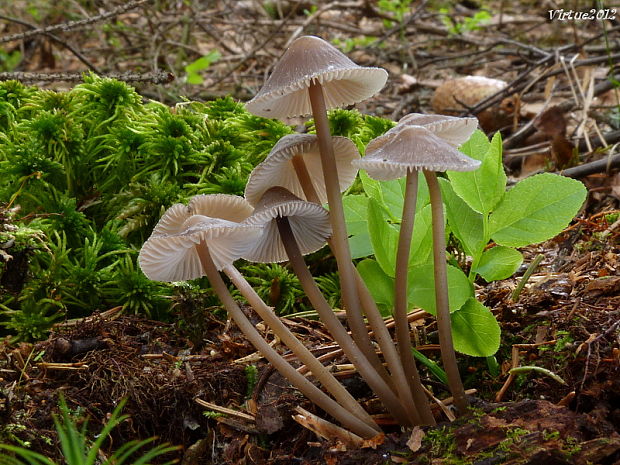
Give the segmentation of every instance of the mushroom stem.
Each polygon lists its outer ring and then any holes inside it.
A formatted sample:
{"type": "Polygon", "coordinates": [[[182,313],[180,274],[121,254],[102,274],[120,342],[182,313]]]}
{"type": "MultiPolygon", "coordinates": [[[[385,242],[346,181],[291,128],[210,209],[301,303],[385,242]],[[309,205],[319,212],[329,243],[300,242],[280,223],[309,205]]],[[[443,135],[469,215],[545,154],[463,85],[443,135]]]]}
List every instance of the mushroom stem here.
{"type": "Polygon", "coordinates": [[[434,272],[437,320],[442,360],[447,376],[449,388],[454,398],[454,403],[461,413],[465,412],[469,404],[466,398],[456,359],[452,337],[448,293],[446,258],[445,231],[442,199],[438,181],[435,172],[424,170],[424,175],[428,185],[430,197],[432,216],[433,246],[434,272]]]}
{"type": "Polygon", "coordinates": [[[328,370],[291,332],[283,323],[270,307],[268,307],[243,276],[232,264],[222,269],[257,313],[272,330],[297,357],[300,361],[308,367],[314,376],[335,398],[346,409],[365,423],[379,431],[379,428],[372,418],[346,389],[336,379],[328,370]]]}
{"type": "Polygon", "coordinates": [[[408,294],[407,290],[408,278],[408,266],[415,216],[418,186],[418,171],[408,169],[407,173],[405,194],[396,260],[395,275],[395,303],[394,310],[395,330],[401,364],[404,369],[410,390],[424,424],[434,425],[435,421],[422,386],[419,374],[411,348],[411,342],[408,318],[408,294]]]}
{"type": "Polygon", "coordinates": [[[302,375],[269,345],[261,336],[236,303],[214,264],[205,241],[201,241],[196,247],[204,271],[211,285],[227,310],[237,325],[256,349],[290,382],[315,404],[331,415],[353,432],[361,436],[368,438],[375,436],[379,431],[360,420],[318,388],[302,375]]]}
{"type": "Polygon", "coordinates": [[[340,191],[337,168],[322,87],[317,81],[313,80],[308,89],[319,147],[322,167],[330,213],[329,217],[333,233],[332,238],[333,250],[340,275],[341,290],[348,322],[353,338],[363,353],[378,373],[384,372],[381,362],[374,349],[367,332],[360,305],[350,252],[344,216],[344,211],[340,191]]]}
{"type": "Polygon", "coordinates": [[[321,204],[319,197],[313,184],[303,157],[300,155],[295,155],[292,159],[292,164],[305,196],[308,201],[314,203],[321,204]]]}
{"type": "MultiPolygon", "coordinates": [[[[409,372],[403,369],[404,365],[400,359],[384,320],[364,281],[357,270],[353,268],[361,305],[375,334],[377,342],[383,354],[392,377],[389,384],[398,394],[410,420],[416,425],[423,424],[435,425],[435,421],[429,406],[412,355],[413,370],[409,372]],[[411,386],[415,385],[417,379],[417,391],[411,386]],[[424,413],[421,417],[419,410],[424,413]]],[[[319,199],[304,162],[302,156],[294,156],[293,165],[307,200],[318,203],[319,199]]],[[[332,240],[328,239],[328,245],[333,250],[332,240]]],[[[407,315],[405,311],[405,324],[408,329],[407,315]]],[[[412,191],[417,194],[417,187],[412,191]]]]}
{"type": "Polygon", "coordinates": [[[388,410],[400,424],[406,425],[410,423],[399,400],[390,387],[369,362],[361,350],[353,341],[342,325],[318,288],[304,261],[287,218],[279,216],[276,220],[281,239],[294,271],[298,277],[307,296],[334,339],[341,347],[343,351],[365,380],[373,391],[381,400],[388,410]]]}

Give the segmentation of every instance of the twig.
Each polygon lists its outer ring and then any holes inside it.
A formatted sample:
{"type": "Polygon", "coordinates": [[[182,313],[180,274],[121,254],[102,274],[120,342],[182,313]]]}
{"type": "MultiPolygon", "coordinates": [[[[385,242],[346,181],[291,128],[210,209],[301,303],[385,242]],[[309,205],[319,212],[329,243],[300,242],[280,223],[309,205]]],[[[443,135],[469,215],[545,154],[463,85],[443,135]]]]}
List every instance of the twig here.
{"type": "Polygon", "coordinates": [[[232,416],[246,421],[255,422],[255,417],[246,413],[234,410],[211,403],[203,400],[199,398],[194,398],[195,402],[201,406],[216,412],[232,416]]]}
{"type": "Polygon", "coordinates": [[[607,172],[611,169],[620,166],[620,154],[616,154],[602,159],[587,163],[574,167],[566,169],[560,172],[561,175],[573,178],[579,178],[587,176],[591,174],[602,172],[607,172]]]}
{"type": "MultiPolygon", "coordinates": [[[[61,39],[57,36],[48,32],[49,33],[44,33],[44,35],[67,49],[79,59],[83,63],[95,72],[99,72],[98,68],[91,62],[79,51],[73,47],[73,46],[61,39]]],[[[37,29],[37,26],[28,22],[24,21],[20,19],[0,15],[0,19],[2,19],[20,24],[35,30],[37,29]]]]}
{"type": "Polygon", "coordinates": [[[135,8],[152,0],[136,0],[113,9],[108,12],[95,16],[81,20],[73,21],[35,29],[30,31],[8,35],[9,36],[0,37],[0,43],[4,43],[16,40],[22,40],[36,35],[47,34],[57,31],[61,31],[66,32],[86,25],[105,20],[118,15],[135,8]]]}
{"type": "MultiPolygon", "coordinates": [[[[75,82],[83,81],[84,73],[45,73],[23,72],[2,72],[0,75],[0,81],[11,80],[18,80],[24,82],[39,82],[41,81],[52,82],[62,81],[75,82]]],[[[155,84],[165,84],[174,80],[174,75],[169,72],[157,71],[159,72],[137,73],[109,73],[104,75],[97,73],[102,77],[110,78],[126,82],[147,82],[155,84]]]]}

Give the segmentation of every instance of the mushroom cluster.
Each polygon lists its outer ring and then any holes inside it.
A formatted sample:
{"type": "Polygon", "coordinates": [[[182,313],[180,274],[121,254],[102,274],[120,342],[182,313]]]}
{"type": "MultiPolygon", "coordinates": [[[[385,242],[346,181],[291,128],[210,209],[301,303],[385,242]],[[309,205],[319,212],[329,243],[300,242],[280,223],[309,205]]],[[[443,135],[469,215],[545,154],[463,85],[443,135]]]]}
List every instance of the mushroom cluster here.
{"type": "Polygon", "coordinates": [[[312,114],[317,134],[285,135],[262,163],[256,166],[249,178],[244,197],[217,194],[192,197],[188,205],[174,204],[162,217],[140,252],[139,265],[150,279],[166,281],[188,280],[206,276],[229,314],[257,350],[304,395],[356,435],[369,439],[382,431],[373,418],[316,357],[288,329],[269,306],[265,304],[233,264],[238,258],[258,262],[289,262],[300,281],[309,300],[335,341],[399,425],[432,425],[436,423],[413,357],[407,313],[407,263],[412,236],[419,171],[425,175],[429,189],[433,216],[434,256],[437,316],[443,362],[457,409],[463,411],[467,404],[452,344],[447,294],[443,206],[435,172],[450,170],[465,171],[477,169],[479,163],[456,150],[477,127],[476,119],[414,114],[407,115],[392,129],[369,143],[363,159],[350,139],[330,136],[327,109],[353,104],[373,96],[386,84],[386,70],[359,66],[321,38],[307,36],[297,39],[285,52],[261,90],[245,107],[261,117],[280,118],[312,114]],[[406,191],[396,264],[394,319],[396,323],[395,341],[351,259],[341,195],[356,179],[358,169],[365,169],[371,177],[382,181],[406,176],[406,191]],[[328,244],[337,262],[349,333],[318,288],[302,257],[328,244]],[[307,368],[326,393],[298,371],[269,345],[246,317],[228,290],[219,272],[226,275],[262,319],[307,368]],[[365,322],[372,328],[372,340],[365,322]]]}

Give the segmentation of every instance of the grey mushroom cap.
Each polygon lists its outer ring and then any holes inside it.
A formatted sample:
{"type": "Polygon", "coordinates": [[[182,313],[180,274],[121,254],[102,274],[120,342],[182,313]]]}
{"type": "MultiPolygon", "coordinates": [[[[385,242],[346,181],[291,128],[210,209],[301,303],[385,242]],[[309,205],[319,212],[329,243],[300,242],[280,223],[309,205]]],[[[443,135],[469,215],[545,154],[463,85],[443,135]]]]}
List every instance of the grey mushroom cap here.
{"type": "Polygon", "coordinates": [[[205,275],[195,246],[202,241],[206,243],[217,269],[221,269],[232,263],[246,253],[252,242],[258,238],[262,232],[262,228],[256,225],[235,222],[192,213],[190,206],[175,204],[166,211],[154,229],[153,233],[140,250],[138,261],[140,268],[149,279],[168,282],[195,279],[205,275]]]}
{"type": "Polygon", "coordinates": [[[222,219],[234,222],[241,222],[251,215],[254,209],[252,205],[248,203],[244,197],[226,194],[202,194],[191,197],[188,207],[191,213],[201,215],[222,219]]]}
{"type": "Polygon", "coordinates": [[[261,237],[255,242],[254,247],[242,257],[249,261],[265,263],[288,261],[287,253],[281,240],[276,221],[277,217],[287,217],[296,241],[302,254],[308,254],[316,251],[323,247],[331,234],[328,211],[318,204],[301,200],[282,187],[275,187],[266,191],[257,205],[255,211],[244,223],[261,226],[263,230],[261,237]]]}
{"type": "MultiPolygon", "coordinates": [[[[297,155],[302,157],[313,185],[322,204],[327,203],[327,197],[319,150],[318,139],[315,134],[291,134],[281,138],[264,161],[255,167],[248,180],[245,191],[245,197],[251,205],[256,205],[265,191],[274,186],[282,186],[301,199],[306,199],[305,195],[296,173],[292,160],[297,155]]],[[[358,170],[350,163],[354,160],[359,159],[360,155],[354,143],[346,137],[332,137],[338,172],[341,193],[351,186],[355,180],[358,170]]]]}
{"type": "Polygon", "coordinates": [[[447,171],[472,171],[480,167],[480,161],[471,158],[460,152],[447,142],[422,126],[405,126],[391,134],[382,136],[383,140],[381,144],[368,145],[365,158],[353,162],[358,168],[366,170],[371,178],[382,181],[396,179],[406,176],[408,170],[447,171]]]}
{"type": "Polygon", "coordinates": [[[475,118],[469,117],[464,118],[440,115],[411,113],[401,118],[395,126],[382,135],[372,140],[366,148],[366,152],[377,150],[382,145],[386,143],[396,133],[409,126],[422,126],[454,147],[458,147],[468,140],[476,129],[479,121],[475,118]]]}
{"type": "Polygon", "coordinates": [[[359,66],[332,45],[322,39],[312,36],[303,36],[294,41],[275,66],[269,78],[255,97],[246,104],[246,108],[252,113],[263,117],[283,119],[289,117],[310,115],[312,111],[307,89],[314,80],[322,85],[327,109],[345,106],[360,102],[372,96],[382,89],[387,80],[387,72],[381,68],[359,66]]]}

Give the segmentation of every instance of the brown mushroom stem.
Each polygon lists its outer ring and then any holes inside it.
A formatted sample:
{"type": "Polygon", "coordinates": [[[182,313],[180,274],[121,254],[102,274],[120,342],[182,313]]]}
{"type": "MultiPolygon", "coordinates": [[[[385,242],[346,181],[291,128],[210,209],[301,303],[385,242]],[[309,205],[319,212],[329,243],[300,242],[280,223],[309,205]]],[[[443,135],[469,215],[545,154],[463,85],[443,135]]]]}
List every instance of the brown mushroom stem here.
{"type": "Polygon", "coordinates": [[[448,291],[444,218],[442,197],[435,172],[423,170],[428,185],[430,197],[432,215],[433,249],[434,271],[437,321],[442,360],[447,376],[449,388],[454,398],[454,403],[462,414],[469,405],[464,390],[458,367],[452,339],[448,291]]]}
{"type": "Polygon", "coordinates": [[[408,264],[414,225],[418,186],[418,170],[407,170],[406,184],[402,218],[400,228],[395,270],[395,299],[394,314],[396,339],[401,363],[403,367],[414,399],[422,420],[424,424],[434,425],[435,421],[425,394],[411,348],[411,339],[408,318],[408,293],[407,289],[408,279],[408,264]]]}
{"type": "MultiPolygon", "coordinates": [[[[359,272],[354,268],[357,287],[361,305],[375,334],[377,342],[382,352],[393,378],[389,384],[398,394],[410,420],[416,425],[423,424],[436,424],[429,406],[412,355],[413,369],[408,376],[398,354],[384,320],[359,272]],[[415,385],[419,386],[417,391],[409,387],[415,385]],[[412,383],[407,381],[414,376],[412,383]],[[419,411],[423,412],[422,417],[419,411]]],[[[319,198],[313,185],[302,157],[297,155],[293,159],[293,165],[301,186],[308,201],[319,203],[319,198]]],[[[333,249],[332,240],[328,239],[328,246],[333,249]]],[[[408,329],[407,315],[405,311],[405,324],[408,329]]],[[[417,187],[412,191],[417,194],[417,187]]]]}
{"type": "Polygon", "coordinates": [[[342,325],[318,288],[304,261],[287,218],[277,217],[276,221],[282,242],[286,250],[290,263],[300,282],[307,296],[334,339],[339,344],[350,361],[354,365],[373,391],[381,400],[388,410],[400,424],[406,425],[410,423],[398,398],[390,387],[369,362],[342,325]]]}
{"type": "Polygon", "coordinates": [[[367,332],[362,313],[354,274],[344,216],[344,211],[340,191],[337,168],[322,87],[317,81],[312,81],[308,89],[312,112],[315,124],[320,156],[330,213],[329,217],[333,233],[332,238],[333,250],[340,275],[341,290],[348,322],[354,339],[363,353],[378,373],[382,372],[382,364],[373,347],[367,332]]]}
{"type": "Polygon", "coordinates": [[[245,315],[234,300],[211,258],[207,244],[202,240],[196,247],[204,271],[211,285],[236,324],[256,349],[290,382],[315,404],[331,415],[353,432],[367,439],[374,436],[380,432],[359,419],[318,388],[302,375],[280,355],[263,339],[254,326],[245,315]]]}
{"type": "Polygon", "coordinates": [[[223,271],[257,313],[272,330],[297,357],[300,361],[308,367],[314,376],[335,398],[345,408],[365,423],[379,431],[379,428],[372,418],[346,389],[310,351],[298,340],[273,311],[270,307],[268,307],[243,276],[233,265],[228,265],[223,271]]]}

